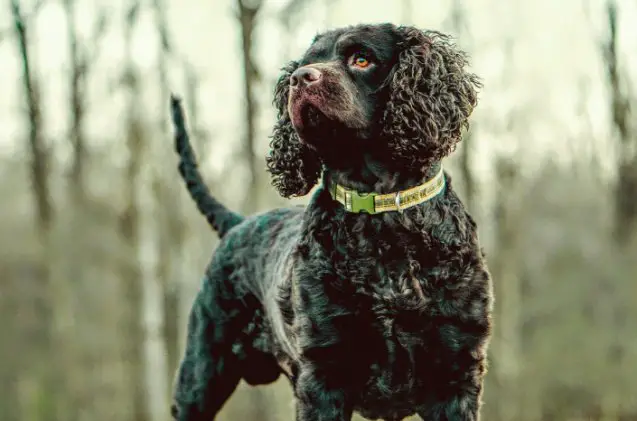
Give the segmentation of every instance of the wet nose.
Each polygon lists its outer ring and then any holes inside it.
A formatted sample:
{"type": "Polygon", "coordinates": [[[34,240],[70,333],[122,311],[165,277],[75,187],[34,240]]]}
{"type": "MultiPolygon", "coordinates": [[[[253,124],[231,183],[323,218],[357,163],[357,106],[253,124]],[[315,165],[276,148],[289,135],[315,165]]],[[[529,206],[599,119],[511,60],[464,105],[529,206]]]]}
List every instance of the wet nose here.
{"type": "Polygon", "coordinates": [[[302,67],[293,72],[290,79],[290,87],[307,86],[317,82],[321,79],[322,75],[320,71],[314,68],[310,67],[302,67]]]}

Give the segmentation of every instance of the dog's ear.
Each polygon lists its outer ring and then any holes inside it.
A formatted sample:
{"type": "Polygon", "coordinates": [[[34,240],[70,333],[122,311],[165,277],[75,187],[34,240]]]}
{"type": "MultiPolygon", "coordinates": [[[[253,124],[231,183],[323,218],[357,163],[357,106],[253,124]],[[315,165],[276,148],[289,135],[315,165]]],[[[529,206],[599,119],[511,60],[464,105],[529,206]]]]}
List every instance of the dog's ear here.
{"type": "Polygon", "coordinates": [[[268,171],[271,175],[273,185],[283,197],[300,196],[306,195],[318,181],[322,165],[321,161],[315,152],[301,142],[293,126],[287,109],[289,93],[289,82],[291,74],[298,68],[298,62],[291,62],[282,69],[283,73],[276,84],[273,103],[277,110],[277,122],[274,127],[270,143],[270,152],[266,160],[268,171]]]}
{"type": "Polygon", "coordinates": [[[461,138],[463,129],[468,129],[468,119],[477,103],[477,93],[482,84],[477,76],[467,71],[467,57],[463,52],[459,51],[447,36],[433,31],[424,32],[412,27],[399,27],[402,40],[398,63],[393,68],[388,79],[389,97],[383,117],[382,126],[393,156],[402,164],[411,167],[422,167],[440,160],[452,152],[461,138]]]}

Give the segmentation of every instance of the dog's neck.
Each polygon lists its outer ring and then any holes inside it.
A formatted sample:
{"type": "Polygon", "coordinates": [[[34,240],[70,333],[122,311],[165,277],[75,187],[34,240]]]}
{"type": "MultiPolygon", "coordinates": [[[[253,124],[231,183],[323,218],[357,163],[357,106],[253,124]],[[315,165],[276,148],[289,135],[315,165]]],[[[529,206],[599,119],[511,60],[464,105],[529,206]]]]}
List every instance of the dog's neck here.
{"type": "Polygon", "coordinates": [[[371,193],[386,194],[406,190],[422,184],[431,179],[439,172],[441,163],[437,162],[421,169],[408,171],[404,168],[393,168],[384,164],[370,155],[366,155],[357,160],[351,160],[345,165],[338,165],[338,163],[326,162],[324,172],[324,180],[329,180],[342,186],[360,193],[371,193]]]}

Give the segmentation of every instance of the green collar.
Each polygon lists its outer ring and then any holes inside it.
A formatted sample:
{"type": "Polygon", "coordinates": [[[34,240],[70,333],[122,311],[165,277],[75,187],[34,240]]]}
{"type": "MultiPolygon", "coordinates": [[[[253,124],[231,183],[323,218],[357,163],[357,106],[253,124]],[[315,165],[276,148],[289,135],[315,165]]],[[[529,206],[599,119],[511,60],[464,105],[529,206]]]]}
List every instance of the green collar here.
{"type": "Polygon", "coordinates": [[[329,192],[332,198],[343,205],[348,212],[359,213],[377,214],[382,212],[395,211],[401,212],[405,209],[415,206],[431,199],[439,194],[445,187],[445,179],[442,165],[440,170],[434,177],[423,184],[409,189],[397,192],[385,194],[372,193],[360,193],[354,190],[348,189],[336,183],[330,181],[329,186],[329,192]]]}

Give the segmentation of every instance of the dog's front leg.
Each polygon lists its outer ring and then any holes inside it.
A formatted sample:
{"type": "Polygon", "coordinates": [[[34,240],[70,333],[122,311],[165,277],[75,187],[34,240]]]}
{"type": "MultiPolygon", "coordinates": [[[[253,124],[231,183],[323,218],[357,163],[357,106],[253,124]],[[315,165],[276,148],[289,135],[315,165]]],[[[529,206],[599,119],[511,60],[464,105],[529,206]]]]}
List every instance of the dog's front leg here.
{"type": "MultiPolygon", "coordinates": [[[[346,392],[346,388],[338,385],[339,381],[331,382],[329,372],[309,364],[301,367],[295,389],[297,401],[296,416],[297,421],[351,421],[353,411],[350,398],[346,392]]],[[[340,377],[344,373],[338,373],[340,377]]]]}
{"type": "MultiPolygon", "coordinates": [[[[455,391],[444,397],[444,399],[435,404],[429,404],[419,412],[420,417],[425,421],[480,421],[480,411],[482,400],[483,378],[486,371],[486,355],[477,359],[463,358],[464,361],[471,361],[468,365],[463,367],[463,371],[467,373],[464,380],[457,383],[455,391]]],[[[474,354],[478,354],[482,351],[474,351],[474,354]]]]}
{"type": "Polygon", "coordinates": [[[419,412],[420,417],[425,421],[480,421],[480,394],[474,390],[465,394],[454,397],[445,402],[435,406],[433,412],[431,409],[419,412]]]}
{"type": "Polygon", "coordinates": [[[346,301],[339,296],[339,291],[330,288],[334,283],[332,279],[310,280],[306,278],[302,285],[303,289],[297,297],[296,320],[297,339],[301,353],[295,385],[295,393],[297,400],[297,421],[350,421],[352,417],[354,392],[357,388],[359,375],[357,348],[351,332],[355,331],[356,320],[353,312],[342,306],[346,301]]]}
{"type": "Polygon", "coordinates": [[[319,312],[316,305],[312,310],[306,311],[301,318],[307,317],[301,325],[299,338],[302,345],[302,355],[295,387],[295,393],[297,400],[297,421],[350,421],[353,413],[353,392],[356,388],[356,349],[349,336],[342,332],[339,327],[351,325],[350,320],[353,316],[342,309],[331,308],[332,311],[319,312]],[[340,313],[339,317],[333,316],[340,313]]]}

